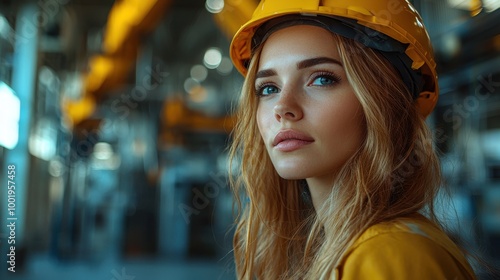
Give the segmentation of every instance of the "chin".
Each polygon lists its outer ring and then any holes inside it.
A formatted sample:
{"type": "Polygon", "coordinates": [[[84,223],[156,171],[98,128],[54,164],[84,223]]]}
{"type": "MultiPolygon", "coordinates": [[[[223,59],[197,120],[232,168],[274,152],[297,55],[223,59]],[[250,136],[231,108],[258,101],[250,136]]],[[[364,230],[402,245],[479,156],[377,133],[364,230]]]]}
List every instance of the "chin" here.
{"type": "Polygon", "coordinates": [[[310,177],[305,173],[303,168],[301,169],[292,169],[286,168],[288,169],[284,169],[276,168],[277,172],[280,177],[287,180],[297,180],[304,179],[310,177]]]}
{"type": "Polygon", "coordinates": [[[308,178],[312,176],[316,173],[316,166],[309,161],[302,160],[298,160],[278,160],[272,161],[273,166],[280,177],[287,180],[296,180],[308,178]]]}

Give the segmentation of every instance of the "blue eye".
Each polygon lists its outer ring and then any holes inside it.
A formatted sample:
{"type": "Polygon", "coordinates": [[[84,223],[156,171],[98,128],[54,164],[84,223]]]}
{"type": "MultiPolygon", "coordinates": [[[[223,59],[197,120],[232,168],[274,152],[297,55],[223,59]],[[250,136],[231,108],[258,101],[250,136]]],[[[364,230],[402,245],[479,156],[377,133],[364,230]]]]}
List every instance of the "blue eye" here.
{"type": "Polygon", "coordinates": [[[335,75],[331,74],[327,73],[329,74],[321,74],[315,77],[311,84],[309,85],[318,86],[330,86],[340,81],[340,77],[339,77],[335,75]]]}
{"type": "Polygon", "coordinates": [[[278,87],[271,85],[261,85],[263,86],[259,86],[256,91],[258,96],[263,96],[270,95],[276,93],[280,92],[279,91],[278,87]]]}
{"type": "Polygon", "coordinates": [[[329,85],[335,82],[334,81],[334,80],[328,77],[322,77],[324,76],[316,78],[313,82],[312,85],[329,85]]]}

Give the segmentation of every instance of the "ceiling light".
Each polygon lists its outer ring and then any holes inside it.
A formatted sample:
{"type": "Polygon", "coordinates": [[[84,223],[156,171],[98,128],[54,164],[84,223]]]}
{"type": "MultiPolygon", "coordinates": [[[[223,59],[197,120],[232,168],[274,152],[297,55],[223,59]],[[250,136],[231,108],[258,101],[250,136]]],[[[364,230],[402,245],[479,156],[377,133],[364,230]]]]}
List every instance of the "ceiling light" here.
{"type": "Polygon", "coordinates": [[[204,59],[204,64],[207,68],[212,69],[213,69],[217,68],[220,64],[222,59],[222,55],[219,49],[215,48],[210,48],[205,52],[204,59]]]}
{"type": "Polygon", "coordinates": [[[224,0],[207,0],[205,4],[205,8],[211,13],[218,13],[222,11],[224,7],[224,0]]]}
{"type": "Polygon", "coordinates": [[[233,68],[233,65],[231,61],[228,57],[223,57],[221,61],[221,62],[217,68],[217,72],[221,74],[221,75],[225,75],[230,74],[233,68]]]}
{"type": "Polygon", "coordinates": [[[207,68],[202,65],[195,65],[191,68],[190,72],[191,78],[199,82],[203,82],[206,78],[208,74],[207,68]]]}

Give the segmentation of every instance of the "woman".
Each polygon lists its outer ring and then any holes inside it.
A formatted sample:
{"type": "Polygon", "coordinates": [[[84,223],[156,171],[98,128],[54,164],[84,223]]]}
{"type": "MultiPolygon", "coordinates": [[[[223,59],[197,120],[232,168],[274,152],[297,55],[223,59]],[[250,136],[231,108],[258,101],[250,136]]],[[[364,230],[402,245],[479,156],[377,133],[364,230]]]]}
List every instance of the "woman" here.
{"type": "Polygon", "coordinates": [[[238,279],[475,279],[473,271],[456,245],[444,234],[433,212],[433,199],[440,185],[439,165],[424,118],[432,111],[437,99],[437,81],[430,43],[420,18],[408,2],[403,0],[377,1],[354,0],[348,1],[289,1],[267,0],[260,3],[251,20],[238,31],[231,44],[231,56],[236,67],[245,77],[238,113],[239,119],[231,149],[232,161],[237,160],[241,167],[231,183],[237,198],[241,195],[248,197],[243,203],[238,199],[241,212],[234,239],[234,250],[238,279]]]}

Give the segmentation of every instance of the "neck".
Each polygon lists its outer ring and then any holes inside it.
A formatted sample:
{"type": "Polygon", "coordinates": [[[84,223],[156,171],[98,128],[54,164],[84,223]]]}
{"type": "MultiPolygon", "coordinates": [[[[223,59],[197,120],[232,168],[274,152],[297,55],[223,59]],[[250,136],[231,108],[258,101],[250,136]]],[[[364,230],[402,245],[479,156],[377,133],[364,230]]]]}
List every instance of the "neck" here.
{"type": "Polygon", "coordinates": [[[321,208],[328,197],[331,191],[334,180],[334,176],[329,176],[321,177],[307,178],[306,180],[308,184],[309,190],[314,208],[315,208],[316,212],[321,208]]]}

